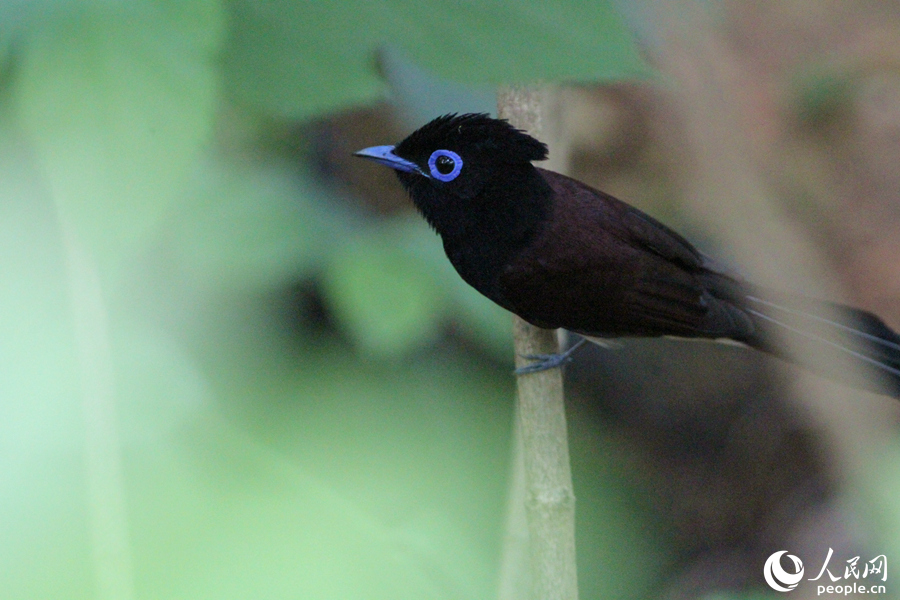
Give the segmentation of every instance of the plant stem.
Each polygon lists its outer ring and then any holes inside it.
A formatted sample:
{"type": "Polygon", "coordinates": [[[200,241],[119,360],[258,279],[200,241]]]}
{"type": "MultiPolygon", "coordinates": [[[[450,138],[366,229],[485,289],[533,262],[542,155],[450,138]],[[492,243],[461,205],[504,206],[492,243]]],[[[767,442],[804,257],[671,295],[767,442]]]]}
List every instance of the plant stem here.
{"type": "Polygon", "coordinates": [[[108,326],[108,317],[103,296],[100,274],[95,260],[82,245],[73,227],[61,217],[61,226],[64,245],[76,350],[79,370],[85,433],[85,452],[87,499],[96,595],[101,600],[130,600],[135,597],[131,548],[129,538],[121,444],[119,438],[112,351],[108,326]]]}
{"type": "MultiPolygon", "coordinates": [[[[531,582],[531,597],[537,600],[578,600],[574,533],[575,500],[571,478],[561,369],[551,369],[518,377],[517,426],[524,467],[524,494],[511,494],[510,502],[524,502],[528,528],[528,536],[531,582]]],[[[503,91],[498,98],[499,115],[515,126],[540,137],[545,128],[541,110],[546,104],[547,93],[532,89],[512,88],[503,91]]],[[[527,355],[558,353],[559,345],[554,331],[535,327],[514,316],[513,331],[517,368],[528,363],[527,355]]],[[[514,532],[506,539],[516,539],[514,532]]]]}

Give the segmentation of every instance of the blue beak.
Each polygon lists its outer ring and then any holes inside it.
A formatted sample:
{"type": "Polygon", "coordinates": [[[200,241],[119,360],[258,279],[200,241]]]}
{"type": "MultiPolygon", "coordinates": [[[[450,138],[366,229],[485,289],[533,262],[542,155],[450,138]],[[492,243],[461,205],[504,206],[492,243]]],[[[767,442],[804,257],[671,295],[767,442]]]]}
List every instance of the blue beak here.
{"type": "Polygon", "coordinates": [[[385,145],[366,148],[356,152],[352,155],[359,157],[369,159],[399,171],[410,172],[415,172],[424,175],[426,174],[414,163],[398,156],[393,153],[395,147],[391,145],[385,145]]]}

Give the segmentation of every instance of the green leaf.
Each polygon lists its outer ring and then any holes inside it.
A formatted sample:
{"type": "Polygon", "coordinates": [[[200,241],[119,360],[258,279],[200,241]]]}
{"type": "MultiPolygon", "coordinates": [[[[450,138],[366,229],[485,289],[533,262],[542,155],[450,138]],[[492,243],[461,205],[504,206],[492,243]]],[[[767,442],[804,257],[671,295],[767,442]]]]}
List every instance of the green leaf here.
{"type": "Polygon", "coordinates": [[[223,32],[224,21],[217,0],[187,3],[98,3],[56,12],[39,22],[35,21],[23,35],[14,93],[16,114],[33,147],[44,179],[66,225],[72,227],[104,267],[114,267],[136,250],[171,202],[173,195],[193,166],[193,159],[210,138],[218,86],[213,56],[223,32]]]}
{"type": "Polygon", "coordinates": [[[482,598],[490,595],[494,585],[511,421],[511,378],[471,369],[471,364],[456,358],[405,362],[394,369],[360,363],[345,348],[326,346],[304,356],[292,371],[260,370],[239,359],[221,372],[228,374],[216,382],[217,402],[158,445],[137,448],[128,455],[130,521],[141,595],[149,597],[201,598],[416,599],[482,598]]]}
{"type": "Polygon", "coordinates": [[[232,288],[263,289],[301,278],[317,265],[335,232],[347,227],[352,220],[326,201],[327,193],[306,176],[298,173],[296,165],[274,161],[242,161],[213,157],[199,165],[185,196],[170,217],[165,228],[175,261],[185,279],[212,289],[232,288]]]}
{"type": "Polygon", "coordinates": [[[388,221],[375,229],[359,235],[333,256],[325,273],[325,290],[330,304],[344,327],[364,350],[388,356],[407,352],[438,334],[441,326],[453,323],[466,335],[502,360],[511,358],[511,314],[483,296],[461,278],[446,257],[440,239],[419,217],[402,217],[388,221]]]}
{"type": "Polygon", "coordinates": [[[446,298],[434,276],[426,267],[425,263],[396,245],[390,226],[366,232],[349,241],[331,257],[324,274],[324,287],[329,304],[340,322],[364,352],[385,356],[396,356],[434,337],[437,332],[447,305],[446,298]]]}
{"type": "Polygon", "coordinates": [[[607,1],[585,3],[573,0],[468,2],[449,5],[439,0],[368,2],[360,0],[334,3],[234,0],[231,4],[235,29],[225,56],[227,82],[235,97],[269,115],[299,119],[347,105],[372,101],[384,94],[384,85],[373,67],[373,50],[387,43],[398,47],[420,65],[440,77],[471,84],[525,83],[539,81],[595,81],[647,75],[648,69],[641,60],[626,26],[607,1]]]}
{"type": "Polygon", "coordinates": [[[625,599],[654,597],[659,585],[671,570],[676,558],[668,545],[665,525],[654,520],[654,510],[648,504],[641,490],[640,478],[620,455],[629,451],[621,446],[614,433],[598,426],[596,415],[577,410],[567,416],[573,480],[578,500],[576,523],[578,540],[579,592],[583,598],[625,599]]]}
{"type": "Polygon", "coordinates": [[[395,0],[390,9],[381,13],[390,25],[394,40],[425,67],[451,80],[497,83],[511,83],[541,81],[593,81],[631,77],[647,73],[624,23],[608,2],[598,1],[587,3],[573,0],[480,2],[465,3],[448,10],[446,3],[436,0],[415,3],[395,0]]]}
{"type": "Polygon", "coordinates": [[[824,127],[830,124],[840,116],[842,111],[846,111],[853,98],[854,89],[859,86],[850,74],[837,72],[832,69],[821,67],[810,69],[806,72],[802,73],[795,84],[797,101],[796,110],[798,118],[807,126],[824,127]]]}
{"type": "Polygon", "coordinates": [[[462,113],[497,113],[497,96],[495,88],[485,85],[481,86],[465,85],[444,80],[411,61],[404,53],[391,46],[382,47],[378,55],[378,63],[389,86],[393,103],[399,110],[402,118],[411,127],[415,128],[438,115],[455,112],[462,113]]]}

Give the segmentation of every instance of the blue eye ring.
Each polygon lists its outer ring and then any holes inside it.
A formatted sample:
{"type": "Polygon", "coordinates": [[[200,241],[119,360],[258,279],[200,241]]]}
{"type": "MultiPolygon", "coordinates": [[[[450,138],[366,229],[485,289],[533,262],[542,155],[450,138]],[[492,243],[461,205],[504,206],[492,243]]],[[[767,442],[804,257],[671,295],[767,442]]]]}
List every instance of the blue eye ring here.
{"type": "Polygon", "coordinates": [[[428,166],[431,176],[439,181],[448,182],[453,180],[460,174],[463,164],[463,160],[458,154],[452,151],[443,149],[440,149],[433,152],[429,158],[428,162],[428,166]],[[448,164],[446,159],[451,159],[453,167],[450,171],[445,173],[440,170],[443,167],[445,171],[448,164]],[[446,160],[441,160],[441,164],[438,163],[441,158],[446,160]]]}

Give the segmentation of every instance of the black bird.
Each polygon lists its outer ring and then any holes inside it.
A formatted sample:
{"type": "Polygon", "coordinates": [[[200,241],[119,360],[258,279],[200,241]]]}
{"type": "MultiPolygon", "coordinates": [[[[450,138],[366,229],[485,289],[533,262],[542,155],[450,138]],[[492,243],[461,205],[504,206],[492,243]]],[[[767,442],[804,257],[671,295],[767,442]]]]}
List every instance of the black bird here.
{"type": "MultiPolygon", "coordinates": [[[[806,366],[829,374],[841,360],[851,357],[869,370],[867,379],[849,383],[900,397],[900,337],[873,314],[845,306],[762,292],[721,268],[673,230],[628,204],[561,174],[538,168],[530,163],[548,158],[547,146],[506,122],[481,114],[449,114],[429,122],[395,146],[375,146],[354,154],[392,167],[418,209],[441,237],[447,256],[462,278],[486,297],[538,327],[566,329],[589,338],[670,336],[733,341],[774,354],[786,356],[777,343],[786,336],[815,347],[816,364],[806,366]]],[[[550,359],[525,370],[538,370],[560,363],[550,359]]]]}

